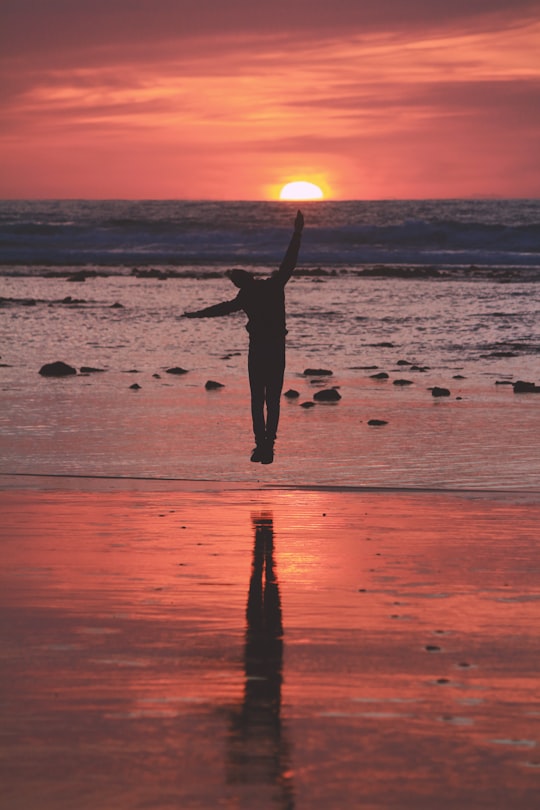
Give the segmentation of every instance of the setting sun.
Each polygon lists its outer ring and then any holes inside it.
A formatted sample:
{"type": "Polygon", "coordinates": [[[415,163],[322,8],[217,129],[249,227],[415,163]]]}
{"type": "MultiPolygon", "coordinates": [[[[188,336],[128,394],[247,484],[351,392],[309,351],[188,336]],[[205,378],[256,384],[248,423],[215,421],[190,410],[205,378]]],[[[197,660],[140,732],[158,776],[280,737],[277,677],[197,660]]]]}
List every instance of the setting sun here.
{"type": "Polygon", "coordinates": [[[294,181],[286,184],[281,190],[279,196],[280,200],[295,201],[318,200],[323,199],[323,192],[320,187],[313,183],[305,181],[294,181]]]}

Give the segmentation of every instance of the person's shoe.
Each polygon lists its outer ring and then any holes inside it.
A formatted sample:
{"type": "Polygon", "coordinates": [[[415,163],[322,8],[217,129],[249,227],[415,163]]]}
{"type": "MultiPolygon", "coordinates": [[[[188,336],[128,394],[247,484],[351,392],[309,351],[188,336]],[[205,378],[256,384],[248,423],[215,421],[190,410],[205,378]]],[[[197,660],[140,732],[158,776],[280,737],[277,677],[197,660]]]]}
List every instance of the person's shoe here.
{"type": "Polygon", "coordinates": [[[274,445],[273,441],[267,440],[263,448],[261,460],[261,464],[271,464],[274,459],[274,445]]]}
{"type": "Polygon", "coordinates": [[[264,456],[265,448],[264,444],[257,444],[255,448],[253,449],[250,460],[252,462],[262,462],[264,456]]]}

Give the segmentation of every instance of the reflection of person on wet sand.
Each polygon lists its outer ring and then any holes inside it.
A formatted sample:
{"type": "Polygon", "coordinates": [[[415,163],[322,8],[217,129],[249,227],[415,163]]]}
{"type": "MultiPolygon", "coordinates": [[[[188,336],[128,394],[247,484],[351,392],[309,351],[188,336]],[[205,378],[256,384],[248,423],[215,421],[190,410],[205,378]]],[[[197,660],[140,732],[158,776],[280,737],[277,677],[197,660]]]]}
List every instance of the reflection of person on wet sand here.
{"type": "Polygon", "coordinates": [[[294,225],[294,232],[284,258],[278,270],[268,279],[258,280],[249,272],[239,269],[230,270],[227,275],[240,291],[234,299],[196,311],[183,313],[185,317],[196,318],[223,316],[243,309],[248,317],[247,327],[250,337],[249,345],[248,368],[251,395],[251,411],[256,446],[251,455],[251,461],[266,464],[272,463],[274,456],[274,443],[276,438],[280,412],[280,403],[285,367],[285,339],[286,333],[284,289],[296,266],[304,222],[303,214],[298,210],[294,225]],[[266,420],[264,410],[266,404],[266,420]]]}
{"type": "Polygon", "coordinates": [[[255,539],[246,615],[247,619],[246,637],[244,650],[245,684],[243,704],[232,716],[229,756],[228,784],[267,785],[274,788],[275,806],[283,810],[292,810],[294,803],[290,773],[289,753],[281,723],[281,699],[283,640],[281,604],[273,554],[273,524],[271,515],[263,514],[254,517],[255,539]]]}

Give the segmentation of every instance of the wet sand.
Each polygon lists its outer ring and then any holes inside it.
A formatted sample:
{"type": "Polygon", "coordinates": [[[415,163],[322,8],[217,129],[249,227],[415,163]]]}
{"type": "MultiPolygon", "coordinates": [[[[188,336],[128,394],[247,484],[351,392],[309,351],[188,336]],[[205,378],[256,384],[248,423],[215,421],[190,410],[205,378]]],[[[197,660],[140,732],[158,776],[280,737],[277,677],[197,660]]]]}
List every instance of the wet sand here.
{"type": "Polygon", "coordinates": [[[534,493],[451,492],[272,488],[246,484],[10,478],[0,479],[2,566],[0,575],[2,691],[0,776],[2,810],[178,808],[336,808],[440,810],[466,808],[533,810],[540,792],[540,710],[538,684],[540,598],[539,499],[534,493]]]}

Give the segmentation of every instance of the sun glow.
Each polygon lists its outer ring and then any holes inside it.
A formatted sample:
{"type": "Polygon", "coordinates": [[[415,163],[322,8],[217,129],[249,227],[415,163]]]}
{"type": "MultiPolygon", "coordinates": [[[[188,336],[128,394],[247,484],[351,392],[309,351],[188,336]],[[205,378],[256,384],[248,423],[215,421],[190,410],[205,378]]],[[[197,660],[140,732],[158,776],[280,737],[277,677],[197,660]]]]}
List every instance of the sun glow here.
{"type": "Polygon", "coordinates": [[[295,181],[288,183],[282,187],[279,196],[279,200],[295,201],[320,200],[324,197],[323,192],[320,187],[313,183],[305,181],[295,181]]]}

